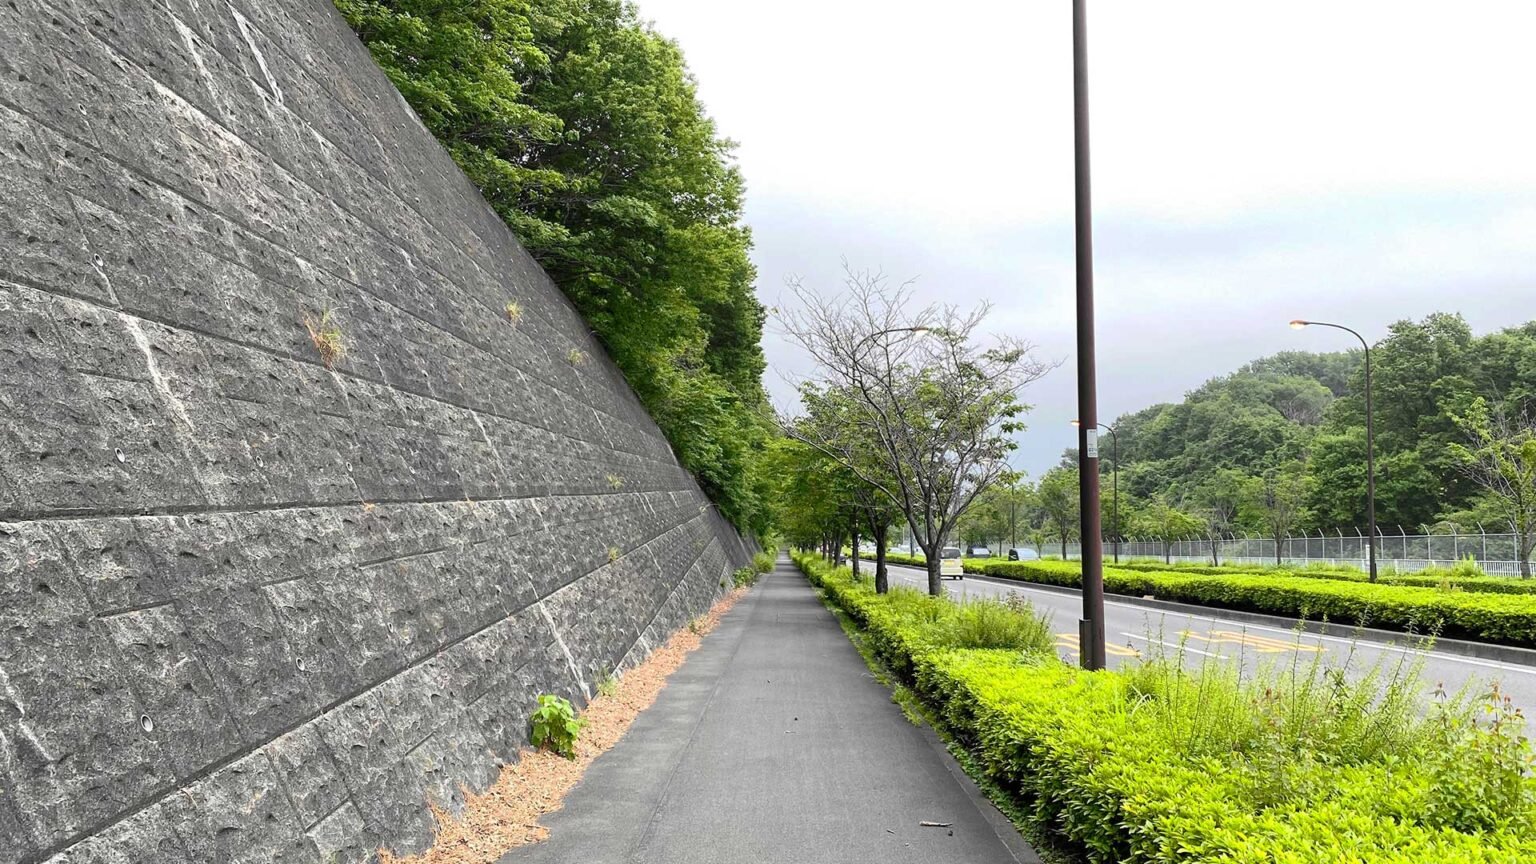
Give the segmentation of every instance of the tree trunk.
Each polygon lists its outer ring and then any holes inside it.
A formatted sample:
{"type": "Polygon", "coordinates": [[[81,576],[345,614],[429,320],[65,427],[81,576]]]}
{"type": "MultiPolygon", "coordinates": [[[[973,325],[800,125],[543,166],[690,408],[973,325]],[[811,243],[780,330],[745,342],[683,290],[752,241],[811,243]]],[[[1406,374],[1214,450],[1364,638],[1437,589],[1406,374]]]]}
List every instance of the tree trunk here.
{"type": "Polygon", "coordinates": [[[940,558],[938,553],[942,547],[936,543],[932,548],[924,547],[926,565],[928,581],[928,591],[931,596],[943,596],[943,590],[940,573],[940,558]]]}
{"type": "Polygon", "coordinates": [[[1062,532],[1060,540],[1061,552],[1061,557],[1063,561],[1067,560],[1067,550],[1066,552],[1067,540],[1066,533],[1062,532]]]}
{"type": "Polygon", "coordinates": [[[853,579],[858,582],[861,571],[861,563],[859,543],[860,538],[858,520],[856,515],[851,520],[851,563],[853,579]]]}
{"type": "Polygon", "coordinates": [[[1212,553],[1213,567],[1219,567],[1219,542],[1217,538],[1213,536],[1211,539],[1211,549],[1212,553]]]}
{"type": "Polygon", "coordinates": [[[886,561],[886,537],[888,530],[888,526],[876,526],[874,530],[874,541],[876,545],[875,572],[875,587],[877,594],[886,594],[889,589],[886,561]]]}
{"type": "Polygon", "coordinates": [[[1165,539],[1163,541],[1163,545],[1165,557],[1165,564],[1171,565],[1171,542],[1165,539]]]}
{"type": "Polygon", "coordinates": [[[1520,553],[1520,575],[1523,580],[1532,578],[1531,563],[1532,548],[1536,546],[1536,532],[1527,531],[1517,534],[1516,540],[1520,553]]]}
{"type": "Polygon", "coordinates": [[[1281,550],[1282,548],[1282,535],[1277,533],[1275,537],[1275,562],[1277,567],[1283,566],[1281,550]]]}

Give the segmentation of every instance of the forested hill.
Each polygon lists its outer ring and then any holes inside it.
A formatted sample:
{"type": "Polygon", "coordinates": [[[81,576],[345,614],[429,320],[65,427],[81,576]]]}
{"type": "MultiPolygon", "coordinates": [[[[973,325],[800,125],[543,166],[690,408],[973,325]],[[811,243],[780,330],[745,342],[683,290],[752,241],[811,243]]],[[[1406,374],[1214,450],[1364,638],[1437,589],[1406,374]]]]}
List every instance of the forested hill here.
{"type": "Polygon", "coordinates": [[[1211,379],[1176,404],[1163,403],[1117,418],[1114,424],[1119,438],[1122,490],[1142,498],[1171,490],[1177,499],[1201,485],[1221,469],[1236,469],[1251,473],[1303,455],[1334,400],[1348,391],[1350,377],[1361,364],[1359,351],[1324,354],[1286,352],[1249,363],[1230,375],[1211,379]]]}
{"type": "MultiPolygon", "coordinates": [[[[1301,527],[1333,528],[1363,525],[1366,475],[1362,351],[1324,354],[1286,352],[1252,362],[1232,374],[1210,380],[1175,404],[1159,404],[1118,418],[1121,491],[1133,500],[1159,499],[1191,511],[1200,510],[1205,499],[1280,474],[1295,477],[1305,503],[1301,527]]],[[[1452,445],[1471,443],[1465,420],[1480,396],[1494,412],[1513,417],[1536,412],[1536,321],[1494,333],[1475,336],[1460,315],[1440,314],[1392,325],[1388,337],[1373,346],[1378,474],[1378,517],[1383,525],[1408,529],[1448,520],[1470,525],[1487,517],[1477,488],[1466,475],[1452,445]]]]}

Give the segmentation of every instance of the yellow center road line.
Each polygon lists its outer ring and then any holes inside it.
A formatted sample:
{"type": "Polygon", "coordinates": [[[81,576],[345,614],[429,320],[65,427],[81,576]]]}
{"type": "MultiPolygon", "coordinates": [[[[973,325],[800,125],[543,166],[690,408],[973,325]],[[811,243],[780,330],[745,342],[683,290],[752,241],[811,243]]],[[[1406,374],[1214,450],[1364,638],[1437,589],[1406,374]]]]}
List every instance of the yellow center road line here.
{"type": "Polygon", "coordinates": [[[1219,630],[1211,630],[1209,636],[1194,631],[1184,630],[1181,635],[1202,640],[1212,644],[1235,644],[1253,649],[1260,653],[1310,652],[1317,653],[1326,650],[1320,645],[1305,644],[1299,640],[1290,642],[1239,631],[1219,630]]]}
{"type": "MultiPolygon", "coordinates": [[[[1080,638],[1076,634],[1064,633],[1055,634],[1056,641],[1054,647],[1063,648],[1075,653],[1080,652],[1080,638]]],[[[1141,653],[1132,647],[1106,643],[1106,653],[1112,656],[1127,657],[1140,657],[1141,653]]]]}

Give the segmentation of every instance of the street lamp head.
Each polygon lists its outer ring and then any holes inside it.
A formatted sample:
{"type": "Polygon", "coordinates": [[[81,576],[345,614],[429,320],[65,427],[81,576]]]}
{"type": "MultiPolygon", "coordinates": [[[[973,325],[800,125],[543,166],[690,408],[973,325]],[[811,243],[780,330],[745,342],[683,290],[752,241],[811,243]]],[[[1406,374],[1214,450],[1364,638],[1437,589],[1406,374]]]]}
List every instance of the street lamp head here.
{"type": "Polygon", "coordinates": [[[1311,322],[1301,319],[1291,320],[1289,326],[1293,329],[1299,330],[1308,326],[1311,322]]]}
{"type": "Polygon", "coordinates": [[[1081,421],[1077,419],[1074,419],[1069,422],[1074,427],[1081,427],[1081,421]]]}

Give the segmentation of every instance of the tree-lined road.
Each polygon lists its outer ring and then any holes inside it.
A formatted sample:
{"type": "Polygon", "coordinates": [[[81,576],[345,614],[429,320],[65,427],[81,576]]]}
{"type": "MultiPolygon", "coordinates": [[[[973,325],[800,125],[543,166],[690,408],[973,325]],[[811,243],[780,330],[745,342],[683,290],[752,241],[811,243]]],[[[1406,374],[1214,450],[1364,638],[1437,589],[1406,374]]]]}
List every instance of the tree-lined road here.
{"type": "MultiPolygon", "coordinates": [[[[1246,673],[1265,663],[1308,664],[1316,657],[1360,671],[1380,664],[1388,673],[1401,662],[1422,663],[1421,677],[1428,692],[1439,687],[1452,694],[1467,685],[1485,693],[1494,681],[1528,717],[1536,711],[1536,667],[1459,655],[1440,650],[1422,650],[1405,634],[1396,644],[1315,634],[1245,622],[1215,609],[1199,614],[1163,611],[1109,597],[1105,601],[1108,664],[1111,669],[1148,655],[1175,653],[1182,647],[1188,663],[1238,663],[1246,673]]],[[[946,580],[945,585],[952,598],[983,597],[998,599],[1018,594],[1049,615],[1058,650],[1066,661],[1078,663],[1077,623],[1081,615],[1081,595],[969,575],[963,580],[946,580]]],[[[890,565],[890,583],[925,590],[926,574],[922,569],[890,565]]],[[[872,573],[873,564],[865,561],[865,574],[872,573]]]]}

